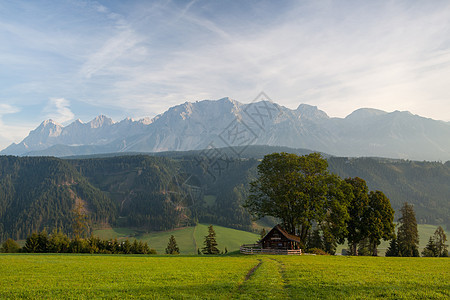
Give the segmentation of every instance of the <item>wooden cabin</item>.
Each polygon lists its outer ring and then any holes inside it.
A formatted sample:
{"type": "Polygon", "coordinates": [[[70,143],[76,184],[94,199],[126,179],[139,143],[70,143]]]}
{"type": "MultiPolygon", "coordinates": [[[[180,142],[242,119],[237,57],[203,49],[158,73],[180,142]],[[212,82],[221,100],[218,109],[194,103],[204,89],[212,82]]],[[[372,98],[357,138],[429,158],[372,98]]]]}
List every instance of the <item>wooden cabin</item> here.
{"type": "Polygon", "coordinates": [[[259,243],[263,249],[269,249],[290,250],[300,250],[300,238],[294,235],[288,233],[279,225],[277,225],[267,233],[259,242],[259,243]]]}
{"type": "Polygon", "coordinates": [[[257,244],[253,244],[243,245],[240,248],[240,252],[244,254],[276,254],[297,255],[301,255],[300,242],[300,238],[294,235],[288,233],[279,225],[277,225],[268,232],[257,244]]]}

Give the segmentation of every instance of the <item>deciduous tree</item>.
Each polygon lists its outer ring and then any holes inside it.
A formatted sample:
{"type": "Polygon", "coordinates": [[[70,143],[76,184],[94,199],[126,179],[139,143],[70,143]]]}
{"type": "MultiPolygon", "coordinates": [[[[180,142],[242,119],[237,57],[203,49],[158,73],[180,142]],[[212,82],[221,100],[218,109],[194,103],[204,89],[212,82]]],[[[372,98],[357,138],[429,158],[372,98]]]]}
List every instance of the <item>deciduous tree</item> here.
{"type": "Polygon", "coordinates": [[[449,246],[445,244],[447,240],[447,238],[444,230],[440,225],[436,230],[434,234],[434,240],[438,256],[441,257],[448,257],[448,252],[447,248],[449,246]]]}
{"type": "Polygon", "coordinates": [[[4,242],[3,241],[1,248],[0,247],[0,252],[5,253],[15,253],[20,251],[20,247],[13,239],[9,238],[4,242]]]}
{"type": "Polygon", "coordinates": [[[393,223],[394,215],[394,211],[391,206],[390,201],[381,191],[372,192],[372,190],[369,195],[369,203],[368,208],[366,211],[366,216],[364,217],[366,224],[367,237],[370,243],[370,250],[373,256],[377,256],[377,248],[381,241],[381,239],[385,240],[389,240],[393,238],[395,234],[395,227],[393,223]]]}
{"type": "Polygon", "coordinates": [[[344,180],[352,186],[352,191],[353,197],[350,199],[348,207],[349,219],[347,226],[348,233],[347,238],[349,244],[351,255],[357,255],[357,249],[358,245],[367,235],[367,223],[365,217],[367,216],[366,211],[369,205],[369,195],[368,197],[369,190],[365,181],[358,177],[353,178],[348,178],[344,180]]]}
{"type": "Polygon", "coordinates": [[[318,153],[301,156],[285,153],[274,153],[265,156],[263,160],[258,167],[258,178],[250,184],[250,194],[244,205],[256,219],[266,216],[272,216],[281,220],[282,225],[287,232],[300,236],[301,241],[305,242],[313,222],[321,224],[333,208],[329,206],[333,193],[328,194],[331,185],[336,183],[336,178],[332,178],[327,169],[328,165],[326,160],[318,153]]]}

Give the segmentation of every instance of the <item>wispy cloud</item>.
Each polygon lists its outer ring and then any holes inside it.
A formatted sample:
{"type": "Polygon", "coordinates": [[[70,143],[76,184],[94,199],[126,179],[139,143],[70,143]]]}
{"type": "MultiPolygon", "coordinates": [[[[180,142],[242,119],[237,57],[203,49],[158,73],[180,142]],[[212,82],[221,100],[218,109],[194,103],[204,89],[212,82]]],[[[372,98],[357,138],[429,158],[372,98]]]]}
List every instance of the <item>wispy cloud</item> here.
{"type": "Polygon", "coordinates": [[[47,106],[36,119],[53,118],[64,122],[83,112],[87,119],[108,109],[122,113],[114,118],[151,116],[187,100],[216,99],[227,96],[243,102],[251,101],[262,89],[282,105],[294,108],[303,102],[316,105],[333,116],[344,116],[361,107],[372,107],[387,110],[409,110],[414,113],[449,121],[450,97],[447,79],[450,75],[450,3],[446,1],[289,1],[225,2],[219,1],[137,1],[123,2],[110,1],[28,2],[13,1],[3,5],[0,11],[0,99],[11,99],[26,111],[41,105],[47,106]],[[54,94],[62,98],[53,99],[54,94]]]}
{"type": "Polygon", "coordinates": [[[19,112],[21,108],[5,103],[0,103],[0,148],[2,149],[4,148],[13,142],[17,142],[21,140],[29,132],[27,124],[22,124],[10,125],[4,123],[3,118],[6,115],[13,114],[19,112]]]}
{"type": "Polygon", "coordinates": [[[63,98],[50,98],[46,106],[43,110],[46,116],[46,119],[51,119],[60,123],[64,123],[73,120],[75,116],[71,110],[70,107],[70,102],[67,100],[63,98]]]}

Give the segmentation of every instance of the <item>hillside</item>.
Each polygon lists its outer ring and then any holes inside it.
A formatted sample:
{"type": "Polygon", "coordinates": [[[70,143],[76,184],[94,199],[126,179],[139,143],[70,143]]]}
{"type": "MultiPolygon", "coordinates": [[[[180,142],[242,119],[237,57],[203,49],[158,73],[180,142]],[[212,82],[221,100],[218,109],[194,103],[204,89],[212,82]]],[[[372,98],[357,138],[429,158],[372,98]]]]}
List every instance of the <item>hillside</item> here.
{"type": "Polygon", "coordinates": [[[89,222],[90,226],[115,223],[116,215],[116,208],[113,202],[99,190],[93,186],[83,177],[66,161],[54,158],[22,158],[6,156],[0,156],[0,240],[10,237],[17,239],[23,238],[32,232],[46,228],[50,230],[58,228],[70,233],[72,229],[73,210],[76,203],[80,204],[89,215],[89,222]]]}
{"type": "MultiPolygon", "coordinates": [[[[204,238],[208,233],[208,225],[204,224],[199,224],[195,226],[167,231],[146,233],[124,228],[106,229],[94,231],[94,234],[105,239],[109,239],[117,237],[119,240],[128,238],[140,240],[148,243],[150,247],[155,249],[160,254],[164,254],[170,236],[174,235],[181,253],[182,254],[197,254],[197,250],[203,247],[204,238]]],[[[218,243],[218,249],[224,252],[226,247],[229,252],[239,250],[240,245],[254,243],[260,238],[259,234],[228,228],[222,226],[214,225],[214,229],[217,235],[216,239],[218,243]]]]}
{"type": "MultiPolygon", "coordinates": [[[[198,223],[215,224],[236,229],[250,231],[254,229],[250,216],[241,205],[247,196],[249,182],[256,177],[256,168],[262,155],[281,149],[255,146],[246,150],[248,155],[254,152],[254,158],[240,159],[225,155],[212,160],[202,152],[168,152],[165,156],[132,155],[116,157],[64,159],[37,157],[20,157],[0,156],[0,240],[9,237],[19,239],[36,230],[61,228],[68,234],[72,229],[72,211],[77,200],[85,204],[90,220],[90,226],[94,228],[113,227],[141,228],[145,231],[163,231],[194,225],[198,223]]],[[[450,225],[450,163],[423,162],[370,158],[344,158],[328,157],[329,169],[344,178],[357,176],[366,180],[371,190],[382,190],[390,199],[393,207],[397,212],[404,201],[414,204],[418,223],[426,224],[441,224],[450,225]]],[[[281,148],[296,153],[307,151],[281,148]]]]}

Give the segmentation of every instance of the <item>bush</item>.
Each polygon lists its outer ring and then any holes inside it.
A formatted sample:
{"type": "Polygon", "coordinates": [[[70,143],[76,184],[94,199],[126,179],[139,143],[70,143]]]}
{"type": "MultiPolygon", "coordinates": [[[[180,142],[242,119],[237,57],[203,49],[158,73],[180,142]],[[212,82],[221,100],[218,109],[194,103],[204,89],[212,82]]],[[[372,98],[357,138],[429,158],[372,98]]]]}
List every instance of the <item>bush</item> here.
{"type": "Polygon", "coordinates": [[[310,248],[312,249],[308,249],[307,253],[309,253],[319,255],[330,255],[323,250],[318,248],[310,248]]]}
{"type": "Polygon", "coordinates": [[[0,247],[0,252],[5,253],[15,253],[20,252],[20,247],[13,239],[9,238],[4,242],[3,241],[1,248],[0,247]]]}

